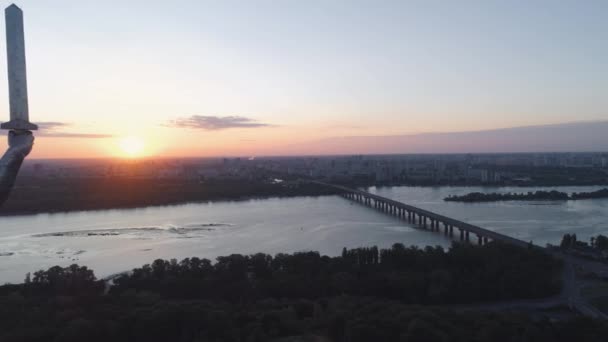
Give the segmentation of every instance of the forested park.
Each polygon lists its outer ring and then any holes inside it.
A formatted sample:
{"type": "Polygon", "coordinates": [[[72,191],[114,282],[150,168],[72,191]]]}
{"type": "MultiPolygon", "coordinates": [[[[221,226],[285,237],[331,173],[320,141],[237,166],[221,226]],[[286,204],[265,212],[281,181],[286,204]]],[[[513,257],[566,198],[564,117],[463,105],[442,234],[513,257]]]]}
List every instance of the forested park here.
{"type": "Polygon", "coordinates": [[[294,341],[298,340],[325,341],[570,341],[576,336],[577,341],[596,341],[608,333],[608,325],[585,318],[566,318],[558,323],[545,319],[532,319],[524,313],[498,313],[457,309],[459,304],[486,303],[496,301],[547,297],[559,293],[562,262],[538,250],[490,243],[484,246],[455,244],[447,250],[439,247],[416,248],[397,244],[388,249],[370,248],[343,249],[341,256],[323,256],[316,252],[271,255],[263,254],[222,256],[214,261],[194,257],[181,260],[158,260],[114,278],[113,285],[96,279],[93,271],[84,266],[54,267],[27,275],[24,284],[0,286],[0,341],[294,341]]]}

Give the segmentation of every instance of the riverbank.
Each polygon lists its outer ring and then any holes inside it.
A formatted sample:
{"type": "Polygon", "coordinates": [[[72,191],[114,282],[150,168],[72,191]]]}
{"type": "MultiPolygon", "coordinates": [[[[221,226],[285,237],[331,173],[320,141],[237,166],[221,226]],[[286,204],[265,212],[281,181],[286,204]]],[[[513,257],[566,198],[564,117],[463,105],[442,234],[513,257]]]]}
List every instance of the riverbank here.
{"type": "Polygon", "coordinates": [[[484,202],[509,201],[536,201],[540,200],[547,201],[557,201],[576,200],[591,199],[608,198],[608,188],[604,188],[596,191],[590,192],[571,193],[561,192],[555,190],[549,191],[540,191],[524,193],[490,193],[472,192],[461,196],[453,195],[444,198],[444,201],[453,202],[463,202],[467,203],[484,202]]]}
{"type": "Polygon", "coordinates": [[[313,184],[296,182],[275,182],[263,180],[233,180],[206,182],[187,180],[170,180],[119,178],[101,178],[97,179],[64,179],[60,180],[36,179],[20,180],[8,200],[0,209],[0,216],[4,216],[111,209],[127,209],[215,201],[237,201],[255,199],[308,196],[320,196],[337,194],[335,190],[313,184]]]}

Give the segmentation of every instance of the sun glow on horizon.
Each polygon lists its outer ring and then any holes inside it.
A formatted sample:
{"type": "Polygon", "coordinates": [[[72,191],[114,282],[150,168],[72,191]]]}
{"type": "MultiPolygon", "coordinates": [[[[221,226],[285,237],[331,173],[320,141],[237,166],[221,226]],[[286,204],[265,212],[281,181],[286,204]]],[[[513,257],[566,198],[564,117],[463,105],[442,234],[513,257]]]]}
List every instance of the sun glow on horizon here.
{"type": "Polygon", "coordinates": [[[122,138],[119,142],[119,147],[121,151],[121,156],[128,158],[135,158],[143,156],[144,152],[145,144],[141,138],[132,136],[122,138]]]}

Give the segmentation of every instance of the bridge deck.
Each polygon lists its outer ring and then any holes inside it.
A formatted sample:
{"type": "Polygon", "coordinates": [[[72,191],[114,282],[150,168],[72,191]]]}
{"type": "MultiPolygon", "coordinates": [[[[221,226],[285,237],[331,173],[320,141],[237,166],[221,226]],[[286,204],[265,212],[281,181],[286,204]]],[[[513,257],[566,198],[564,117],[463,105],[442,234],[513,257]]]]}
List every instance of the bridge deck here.
{"type": "Polygon", "coordinates": [[[402,209],[444,224],[455,227],[463,231],[473,233],[480,237],[486,238],[511,244],[523,247],[529,246],[530,243],[499,233],[455,219],[413,206],[384,197],[360,190],[338,185],[315,181],[312,183],[337,189],[346,193],[359,195],[365,198],[387,204],[396,208],[402,209]]]}

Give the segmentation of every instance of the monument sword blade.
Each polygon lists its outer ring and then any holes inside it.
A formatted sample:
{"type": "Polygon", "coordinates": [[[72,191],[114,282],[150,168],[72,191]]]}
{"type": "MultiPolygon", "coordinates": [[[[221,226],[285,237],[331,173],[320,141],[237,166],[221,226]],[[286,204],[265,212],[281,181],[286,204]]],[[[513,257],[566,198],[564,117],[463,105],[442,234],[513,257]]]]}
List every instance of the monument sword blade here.
{"type": "Polygon", "coordinates": [[[22,130],[37,130],[37,126],[29,122],[29,116],[27,86],[24,33],[23,14],[22,10],[14,4],[5,9],[7,56],[8,75],[9,87],[10,121],[0,125],[1,129],[22,130]]]}

